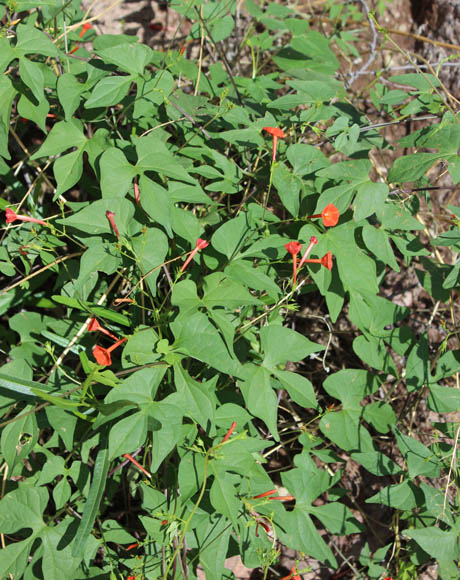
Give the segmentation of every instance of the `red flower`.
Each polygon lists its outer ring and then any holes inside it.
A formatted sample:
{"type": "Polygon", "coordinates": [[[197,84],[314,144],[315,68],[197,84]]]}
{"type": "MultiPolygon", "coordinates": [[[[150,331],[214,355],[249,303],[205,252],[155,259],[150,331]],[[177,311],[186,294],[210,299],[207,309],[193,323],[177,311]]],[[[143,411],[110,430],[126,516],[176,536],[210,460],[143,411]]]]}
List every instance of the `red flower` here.
{"type": "Polygon", "coordinates": [[[294,256],[298,254],[300,251],[302,246],[303,245],[296,241],[285,244],[285,246],[286,250],[294,256]]]}
{"type": "Polygon", "coordinates": [[[118,240],[120,237],[120,235],[114,218],[115,216],[114,212],[110,211],[106,211],[106,216],[109,221],[112,228],[118,240]]]}
{"type": "Polygon", "coordinates": [[[230,437],[235,429],[237,425],[237,421],[233,421],[228,431],[224,437],[221,442],[221,444],[226,442],[230,437]]]}
{"type": "Polygon", "coordinates": [[[331,252],[327,252],[321,259],[308,259],[304,261],[307,263],[319,263],[325,267],[329,270],[332,270],[333,265],[332,256],[331,252]]]}
{"type": "Polygon", "coordinates": [[[285,495],[287,496],[272,496],[267,499],[272,500],[287,501],[291,501],[295,500],[295,497],[290,495],[285,495]]]}
{"type": "Polygon", "coordinates": [[[257,499],[262,498],[276,494],[277,494],[277,490],[275,489],[273,489],[259,494],[254,496],[253,500],[254,499],[257,499]]]}
{"type": "Polygon", "coordinates": [[[22,221],[26,221],[39,224],[46,226],[48,225],[45,221],[35,218],[30,217],[28,216],[16,214],[11,208],[7,208],[5,211],[6,217],[6,223],[11,223],[17,220],[22,221]]]}
{"type": "Polygon", "coordinates": [[[92,27],[91,23],[87,22],[85,22],[82,26],[82,28],[79,34],[79,37],[82,38],[87,30],[91,29],[92,27]]]}
{"type": "Polygon", "coordinates": [[[258,513],[256,516],[256,524],[255,537],[259,537],[258,531],[259,525],[264,529],[266,533],[272,532],[271,531],[270,521],[262,517],[258,517],[258,513]]]}
{"type": "Polygon", "coordinates": [[[291,569],[290,573],[289,575],[282,578],[281,580],[301,580],[300,576],[295,573],[296,572],[296,568],[294,565],[291,569]]]}
{"type": "Polygon", "coordinates": [[[138,547],[138,543],[137,542],[132,544],[130,544],[127,548],[126,546],[125,550],[128,551],[130,550],[138,547]]]}
{"type": "Polygon", "coordinates": [[[292,255],[293,259],[293,283],[294,287],[296,285],[297,275],[297,255],[300,251],[302,246],[299,242],[296,241],[285,244],[285,246],[286,250],[292,255]]]}
{"type": "Polygon", "coordinates": [[[274,162],[276,158],[277,144],[278,138],[285,138],[286,136],[284,132],[280,129],[276,127],[263,127],[263,130],[270,134],[273,138],[272,149],[272,162],[274,162]]]}
{"type": "Polygon", "coordinates": [[[209,244],[210,243],[205,240],[200,238],[198,238],[196,242],[196,246],[195,247],[191,252],[186,260],[182,266],[180,270],[181,272],[184,271],[187,266],[199,250],[206,248],[209,244]]]}
{"type": "Polygon", "coordinates": [[[133,182],[135,200],[138,205],[140,205],[140,192],[138,183],[137,179],[134,179],[134,184],[133,182]]]}
{"type": "Polygon", "coordinates": [[[151,474],[135,459],[130,454],[126,453],[122,455],[142,471],[147,477],[151,478],[151,474]]]}
{"type": "Polygon", "coordinates": [[[118,337],[117,337],[101,326],[98,321],[94,318],[91,318],[91,319],[88,325],[88,331],[90,332],[94,332],[99,331],[105,334],[110,337],[116,341],[118,340],[118,337]]]}
{"type": "Polygon", "coordinates": [[[329,250],[321,259],[321,264],[329,270],[332,270],[333,263],[332,260],[332,255],[330,251],[329,250]]]}
{"type": "Polygon", "coordinates": [[[308,246],[302,257],[301,261],[299,265],[299,269],[301,268],[314,246],[318,243],[318,239],[314,236],[311,236],[309,245],[308,246]]]}
{"type": "Polygon", "coordinates": [[[338,222],[340,215],[339,211],[334,204],[330,203],[322,210],[321,214],[317,214],[306,217],[310,219],[317,218],[323,218],[323,226],[330,227],[335,226],[338,222]]]}
{"type": "Polygon", "coordinates": [[[100,345],[95,345],[93,349],[93,355],[96,360],[96,362],[102,366],[110,366],[112,362],[111,359],[111,352],[117,348],[121,344],[127,340],[126,336],[125,338],[119,340],[113,345],[108,348],[101,347],[100,345]]]}

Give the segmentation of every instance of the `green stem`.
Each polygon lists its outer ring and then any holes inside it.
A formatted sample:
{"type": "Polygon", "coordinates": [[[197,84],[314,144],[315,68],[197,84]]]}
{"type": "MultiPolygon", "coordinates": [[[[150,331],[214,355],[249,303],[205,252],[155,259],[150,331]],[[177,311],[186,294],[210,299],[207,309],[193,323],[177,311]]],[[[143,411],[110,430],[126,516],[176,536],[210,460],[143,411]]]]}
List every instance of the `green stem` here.
{"type": "Polygon", "coordinates": [[[214,448],[210,448],[206,454],[204,465],[203,481],[199,496],[189,516],[186,520],[177,545],[161,580],[167,580],[168,573],[172,566],[182,547],[187,531],[192,519],[196,512],[203,498],[205,492],[207,480],[207,469],[209,458],[210,451],[214,448]]]}

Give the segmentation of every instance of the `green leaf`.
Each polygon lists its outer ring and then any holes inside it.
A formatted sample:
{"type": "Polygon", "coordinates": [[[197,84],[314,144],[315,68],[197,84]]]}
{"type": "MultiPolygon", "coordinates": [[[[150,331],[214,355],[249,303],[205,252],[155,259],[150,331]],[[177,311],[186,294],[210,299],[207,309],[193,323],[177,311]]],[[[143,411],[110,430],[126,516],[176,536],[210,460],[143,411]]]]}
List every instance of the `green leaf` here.
{"type": "Polygon", "coordinates": [[[60,195],[68,190],[76,184],[81,178],[83,170],[83,162],[82,151],[81,149],[62,156],[55,160],[53,167],[53,171],[57,184],[54,200],[56,200],[60,195]]]}
{"type": "Polygon", "coordinates": [[[408,471],[411,478],[422,475],[428,477],[439,477],[440,471],[439,461],[434,452],[418,441],[413,438],[403,434],[395,427],[394,430],[398,446],[404,459],[407,463],[408,471]]]}
{"type": "Polygon", "coordinates": [[[22,577],[27,564],[29,554],[35,540],[46,528],[42,518],[42,514],[47,504],[49,495],[46,488],[34,488],[22,482],[19,488],[6,494],[0,502],[0,528],[4,534],[12,534],[22,529],[32,529],[32,534],[26,539],[9,545],[2,549],[2,557],[0,561],[0,577],[7,578],[9,574],[13,574],[17,577],[22,577]]]}
{"type": "Polygon", "coordinates": [[[225,517],[211,517],[208,526],[200,526],[196,531],[199,543],[199,560],[206,576],[207,580],[226,580],[225,571],[225,562],[227,555],[229,541],[232,530],[225,517]]]}
{"type": "Polygon", "coordinates": [[[246,379],[241,384],[241,388],[248,411],[265,422],[275,440],[279,441],[277,425],[277,415],[278,403],[276,395],[273,389],[269,371],[263,367],[254,365],[245,365],[246,379]]]}
{"type": "Polygon", "coordinates": [[[165,458],[176,446],[181,436],[181,430],[183,415],[183,410],[179,402],[176,394],[174,394],[151,406],[149,413],[149,417],[159,424],[162,428],[154,431],[152,446],[152,458],[151,471],[156,472],[165,458]]]}
{"type": "Polygon", "coordinates": [[[280,296],[281,291],[277,284],[259,268],[253,267],[251,261],[240,259],[242,260],[234,260],[228,264],[224,271],[225,274],[230,278],[248,287],[259,291],[266,292],[270,296],[276,299],[280,296]]]}
{"type": "MultiPolygon", "coordinates": [[[[52,580],[62,580],[63,577],[75,577],[81,560],[81,556],[72,556],[72,545],[63,541],[71,535],[71,528],[73,522],[66,519],[54,527],[47,527],[45,531],[41,536],[43,544],[43,567],[46,571],[47,579],[52,580]]],[[[95,539],[94,542],[90,542],[91,551],[87,550],[85,556],[89,553],[95,554],[98,544],[95,539]]]]}
{"type": "Polygon", "coordinates": [[[312,383],[306,378],[297,373],[279,370],[273,370],[272,372],[280,382],[282,387],[286,389],[292,400],[303,407],[317,409],[318,407],[312,383]]]}
{"type": "Polygon", "coordinates": [[[56,46],[45,33],[32,25],[19,24],[17,28],[17,35],[16,52],[22,55],[29,54],[39,54],[52,57],[58,56],[58,51],[56,46]]]}
{"type": "Polygon", "coordinates": [[[273,184],[276,188],[279,196],[284,206],[294,218],[298,216],[300,203],[299,196],[302,186],[302,180],[288,169],[284,163],[277,163],[273,175],[273,184]]]}
{"type": "Polygon", "coordinates": [[[82,123],[78,120],[74,119],[68,122],[64,121],[58,122],[53,126],[44,142],[31,158],[33,160],[43,157],[47,157],[59,154],[68,149],[73,147],[82,148],[85,144],[87,140],[83,132],[82,123]]]}
{"type": "Polygon", "coordinates": [[[460,411],[460,392],[458,388],[440,386],[435,384],[429,384],[430,394],[427,400],[427,404],[430,409],[438,413],[445,413],[460,411]]]}
{"type": "Polygon", "coordinates": [[[280,534],[283,542],[292,549],[300,550],[316,559],[326,563],[329,566],[335,569],[337,566],[336,560],[329,547],[319,534],[314,523],[310,517],[305,511],[298,509],[294,509],[294,511],[286,513],[287,532],[280,534]]]}
{"type": "Polygon", "coordinates": [[[45,392],[50,390],[54,387],[48,384],[40,383],[24,379],[4,373],[0,373],[0,391],[6,391],[9,397],[21,400],[25,397],[31,397],[35,399],[40,396],[39,392],[45,392]]]}
{"type": "Polygon", "coordinates": [[[364,409],[363,415],[363,419],[371,424],[381,433],[388,433],[391,427],[395,425],[397,421],[396,415],[392,408],[389,404],[382,401],[375,401],[375,402],[367,404],[364,409]]]}
{"type": "Polygon", "coordinates": [[[169,193],[162,186],[142,174],[139,181],[139,187],[142,206],[151,219],[164,228],[170,238],[173,236],[171,225],[171,214],[172,202],[169,193]]]}
{"type": "Polygon", "coordinates": [[[148,46],[144,44],[132,43],[124,43],[116,46],[112,46],[102,49],[97,49],[96,53],[104,62],[114,64],[122,70],[133,75],[142,75],[146,66],[149,62],[152,54],[152,49],[148,46]]]}
{"type": "Polygon", "coordinates": [[[213,469],[213,463],[210,466],[210,471],[214,473],[214,478],[210,493],[210,501],[215,510],[225,516],[232,522],[234,529],[238,529],[238,521],[237,519],[240,508],[240,501],[236,496],[236,491],[232,481],[235,481],[235,477],[227,473],[220,473],[217,469],[213,469]]]}
{"type": "Polygon", "coordinates": [[[437,363],[436,370],[434,378],[434,382],[450,377],[460,371],[460,350],[451,350],[441,355],[437,363]]]}
{"type": "Polygon", "coordinates": [[[364,336],[362,335],[355,338],[353,342],[353,350],[366,364],[378,370],[385,370],[392,361],[391,355],[387,350],[383,341],[370,336],[364,336]]]}
{"type": "Polygon", "coordinates": [[[363,227],[363,240],[369,250],[378,258],[398,273],[400,270],[395,258],[394,253],[389,240],[391,239],[383,228],[377,228],[367,223],[363,227]]]}
{"type": "Polygon", "coordinates": [[[224,373],[232,375],[241,376],[242,370],[239,362],[231,358],[225,345],[219,333],[209,321],[208,317],[200,312],[197,312],[186,318],[181,316],[169,325],[175,337],[174,349],[179,352],[199,360],[224,373]],[[200,341],[196,340],[196,336],[200,336],[200,341]]]}
{"type": "Polygon", "coordinates": [[[64,73],[58,77],[57,84],[57,94],[64,111],[66,121],[70,121],[70,120],[80,104],[81,95],[84,90],[84,86],[80,84],[75,76],[70,73],[64,73]]]}
{"type": "Polygon", "coordinates": [[[205,384],[193,380],[187,372],[183,369],[181,363],[174,364],[174,382],[176,389],[180,396],[186,410],[186,414],[198,423],[208,433],[210,426],[214,423],[215,407],[215,402],[205,384]]]}
{"type": "Polygon", "coordinates": [[[241,212],[238,217],[228,220],[216,230],[211,239],[211,244],[214,249],[223,254],[230,260],[244,244],[245,239],[249,232],[249,226],[246,213],[241,212]]]}
{"type": "Polygon", "coordinates": [[[319,426],[322,433],[341,448],[347,451],[352,451],[373,452],[373,447],[372,439],[369,433],[359,421],[360,416],[360,412],[356,410],[347,410],[349,409],[337,412],[328,412],[321,418],[319,426]]]}
{"type": "Polygon", "coordinates": [[[351,510],[344,505],[338,502],[333,502],[313,507],[313,513],[331,533],[343,535],[361,532],[365,529],[353,516],[351,510]]]}
{"type": "Polygon", "coordinates": [[[154,171],[161,175],[165,175],[174,179],[195,185],[196,181],[180,163],[180,157],[174,156],[166,146],[164,142],[157,137],[153,132],[136,140],[136,150],[138,157],[136,168],[139,174],[148,171],[154,171]]]}
{"type": "Polygon", "coordinates": [[[442,265],[437,265],[430,260],[422,256],[419,261],[424,268],[424,270],[416,269],[415,272],[424,289],[436,300],[447,303],[449,299],[450,293],[447,289],[443,288],[444,281],[447,277],[450,267],[442,265]]]}
{"type": "MultiPolygon", "coordinates": [[[[200,237],[203,228],[198,219],[192,212],[178,207],[172,206],[171,209],[171,225],[174,232],[179,236],[190,242],[190,243],[194,249],[197,238],[200,237]]],[[[200,262],[200,252],[194,259],[195,261],[200,262]]]]}
{"type": "Polygon", "coordinates": [[[416,541],[424,551],[437,560],[457,560],[460,556],[460,550],[458,544],[458,534],[454,531],[444,531],[435,526],[418,529],[408,529],[403,532],[404,535],[416,541]]]}
{"type": "Polygon", "coordinates": [[[273,368],[280,364],[288,362],[297,362],[302,360],[311,354],[325,349],[324,345],[317,344],[312,342],[296,331],[274,324],[269,324],[261,329],[260,334],[263,351],[265,352],[264,365],[268,368],[273,368]]]}
{"type": "Polygon", "coordinates": [[[28,405],[20,414],[15,417],[15,421],[5,426],[1,434],[1,451],[7,463],[11,475],[17,462],[21,462],[26,458],[37,442],[38,436],[38,430],[36,418],[34,413],[30,414],[33,409],[28,405]]]}
{"type": "Polygon", "coordinates": [[[72,547],[72,555],[75,557],[83,556],[86,544],[91,533],[99,508],[100,503],[105,489],[110,462],[106,436],[103,436],[100,445],[94,466],[91,485],[78,528],[72,547]]]}
{"type": "Polygon", "coordinates": [[[116,197],[101,199],[93,202],[79,211],[66,218],[56,220],[57,223],[74,228],[79,231],[94,235],[107,234],[114,235],[105,213],[109,210],[115,214],[114,218],[121,235],[128,236],[130,227],[134,213],[134,207],[131,202],[123,198],[116,197]]]}
{"type": "Polygon", "coordinates": [[[388,175],[389,182],[398,183],[411,182],[415,181],[424,175],[432,165],[442,157],[442,155],[434,153],[417,153],[403,156],[395,160],[388,175]]]}
{"type": "Polygon", "coordinates": [[[360,186],[353,204],[354,216],[355,221],[359,221],[372,215],[382,208],[388,195],[389,189],[388,185],[386,183],[369,181],[360,186]]]}
{"type": "Polygon", "coordinates": [[[18,104],[18,112],[21,117],[35,122],[45,134],[47,132],[46,125],[46,117],[49,112],[50,107],[47,99],[45,98],[41,99],[38,103],[34,102],[29,98],[30,94],[22,94],[19,99],[18,104]]]}
{"type": "Polygon", "coordinates": [[[132,241],[133,249],[136,255],[137,261],[141,269],[143,276],[147,275],[146,280],[148,286],[153,296],[156,296],[156,281],[160,272],[160,265],[164,262],[168,249],[168,240],[165,234],[157,228],[149,228],[144,234],[137,236],[132,241]]]}
{"type": "Polygon", "coordinates": [[[405,481],[396,485],[391,485],[381,490],[376,494],[366,500],[366,503],[376,503],[386,505],[401,510],[409,510],[422,505],[424,502],[423,494],[419,488],[410,481],[405,481]]]}
{"type": "Polygon", "coordinates": [[[83,255],[80,262],[80,267],[79,278],[86,278],[93,272],[103,272],[107,274],[113,274],[121,263],[121,259],[119,255],[113,253],[113,249],[111,245],[106,243],[101,242],[91,246],[83,255]]]}
{"type": "Polygon", "coordinates": [[[279,50],[272,60],[283,70],[290,71],[291,74],[296,73],[300,74],[311,71],[320,72],[326,74],[333,74],[339,66],[338,61],[329,46],[329,41],[321,34],[314,30],[310,30],[300,36],[293,38],[291,45],[279,50]]]}
{"type": "MultiPolygon", "coordinates": [[[[16,57],[16,53],[14,49],[10,44],[9,40],[5,37],[0,39],[0,72],[2,75],[9,64],[16,57]]],[[[3,77],[4,79],[9,77],[3,77]]]]}
{"type": "Polygon", "coordinates": [[[112,106],[120,103],[128,93],[134,78],[131,74],[127,76],[112,76],[106,77],[99,81],[94,88],[90,97],[83,105],[87,109],[112,106]]]}
{"type": "Polygon", "coordinates": [[[39,103],[44,97],[44,78],[42,70],[38,64],[24,57],[19,59],[19,73],[21,78],[30,89],[39,103]]]}
{"type": "MultiPolygon", "coordinates": [[[[55,302],[93,314],[95,316],[105,318],[123,326],[132,326],[129,318],[122,314],[115,311],[73,298],[57,295],[52,295],[51,297],[55,302]]],[[[41,387],[43,388],[43,383],[36,383],[41,387]]]]}
{"type": "Polygon", "coordinates": [[[100,166],[101,178],[100,185],[103,198],[107,198],[124,197],[131,185],[133,179],[137,173],[136,169],[127,161],[125,155],[120,149],[112,147],[104,152],[100,160],[100,166]]]}
{"type": "Polygon", "coordinates": [[[205,277],[204,282],[204,294],[201,302],[209,308],[214,308],[219,306],[223,306],[229,309],[235,309],[249,305],[262,305],[261,301],[251,295],[249,291],[241,285],[227,277],[224,273],[219,272],[215,272],[205,277]]]}
{"type": "Polygon", "coordinates": [[[148,419],[146,415],[142,413],[135,413],[116,422],[116,425],[109,431],[109,442],[108,447],[109,459],[112,460],[126,453],[131,453],[140,447],[144,444],[147,436],[148,426],[148,419]]]}
{"type": "Polygon", "coordinates": [[[402,473],[402,469],[392,460],[382,453],[375,451],[359,453],[352,453],[351,457],[360,464],[368,471],[373,474],[378,476],[397,475],[402,473]]]}
{"type": "Polygon", "coordinates": [[[458,288],[460,285],[460,262],[457,262],[451,270],[445,280],[443,284],[443,288],[450,290],[453,288],[458,288]]]}

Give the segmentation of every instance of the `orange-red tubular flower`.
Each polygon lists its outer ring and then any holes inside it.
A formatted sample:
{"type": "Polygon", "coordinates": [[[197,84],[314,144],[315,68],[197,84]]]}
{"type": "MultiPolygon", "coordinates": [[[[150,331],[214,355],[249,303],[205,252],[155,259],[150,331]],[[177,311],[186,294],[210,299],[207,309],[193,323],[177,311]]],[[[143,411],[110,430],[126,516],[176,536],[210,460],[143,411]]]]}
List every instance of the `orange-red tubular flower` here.
{"type": "Polygon", "coordinates": [[[115,216],[114,212],[108,210],[107,212],[106,210],[106,216],[109,221],[113,231],[118,239],[120,238],[119,230],[118,229],[115,220],[115,216]]]}
{"type": "Polygon", "coordinates": [[[298,268],[300,269],[306,260],[308,256],[313,248],[318,242],[318,240],[315,236],[311,236],[309,245],[308,246],[303,255],[298,268]]]}
{"type": "Polygon", "coordinates": [[[256,517],[256,525],[255,536],[259,538],[258,529],[260,525],[265,531],[267,533],[271,532],[271,527],[269,522],[266,518],[262,518],[256,517]]]}
{"type": "Polygon", "coordinates": [[[273,138],[272,149],[272,161],[273,163],[276,159],[277,145],[278,138],[285,138],[286,136],[283,130],[280,129],[276,127],[263,127],[263,130],[270,134],[273,138]]]}
{"type": "Polygon", "coordinates": [[[136,177],[133,184],[135,200],[138,206],[141,202],[140,197],[140,192],[138,182],[136,177]]]}
{"type": "Polygon", "coordinates": [[[118,337],[117,337],[108,331],[107,329],[103,328],[95,318],[91,318],[91,319],[88,325],[88,331],[90,332],[94,332],[99,331],[108,336],[116,341],[118,340],[118,337]]]}
{"type": "Polygon", "coordinates": [[[259,494],[254,496],[253,500],[254,499],[257,499],[266,497],[271,496],[278,493],[276,489],[273,489],[259,494]]]}
{"type": "Polygon", "coordinates": [[[91,23],[87,22],[85,22],[82,26],[82,28],[79,34],[79,37],[82,38],[87,30],[91,29],[92,27],[91,23]]]}
{"type": "Polygon", "coordinates": [[[290,495],[285,495],[287,496],[272,496],[267,499],[272,500],[287,501],[291,501],[295,500],[295,497],[290,495]]]}
{"type": "Polygon", "coordinates": [[[339,211],[334,204],[330,203],[322,210],[321,214],[317,214],[309,216],[306,216],[310,219],[317,218],[323,218],[323,225],[327,227],[331,227],[335,226],[338,222],[340,215],[339,211]]]}
{"type": "Polygon", "coordinates": [[[222,440],[221,443],[225,443],[230,437],[235,429],[237,425],[237,421],[233,421],[228,431],[222,440]]]}
{"type": "Polygon", "coordinates": [[[127,340],[127,337],[119,340],[113,345],[108,348],[105,348],[99,345],[95,345],[93,349],[93,355],[96,360],[96,362],[102,366],[110,366],[112,362],[111,359],[111,352],[117,348],[120,345],[127,340]]]}
{"type": "Polygon", "coordinates": [[[329,270],[332,270],[333,265],[332,256],[331,252],[327,252],[322,258],[318,259],[308,259],[304,261],[307,263],[319,263],[325,267],[329,270]]]}
{"type": "Polygon", "coordinates": [[[182,266],[180,270],[181,272],[184,271],[187,266],[196,254],[196,253],[202,249],[206,248],[209,244],[210,243],[205,240],[200,238],[198,238],[196,242],[196,245],[182,266]]]}
{"type": "Polygon", "coordinates": [[[283,577],[281,580],[301,580],[300,576],[295,573],[296,572],[296,568],[297,567],[293,566],[288,576],[283,577]]]}
{"type": "Polygon", "coordinates": [[[297,255],[300,251],[302,246],[300,243],[295,241],[296,242],[291,242],[285,245],[286,250],[292,255],[293,259],[293,285],[295,286],[297,278],[297,255]]]}
{"type": "Polygon", "coordinates": [[[46,226],[48,225],[45,221],[35,218],[30,217],[28,216],[16,214],[11,208],[7,208],[5,211],[6,219],[6,223],[11,223],[18,220],[21,221],[26,221],[39,224],[46,226]]]}
{"type": "Polygon", "coordinates": [[[132,549],[136,548],[140,545],[137,542],[132,544],[130,544],[127,548],[126,546],[125,550],[128,551],[132,549]]]}
{"type": "Polygon", "coordinates": [[[127,459],[132,463],[139,469],[148,477],[150,478],[152,477],[150,473],[135,459],[130,454],[126,453],[122,455],[124,456],[123,457],[127,459]]]}

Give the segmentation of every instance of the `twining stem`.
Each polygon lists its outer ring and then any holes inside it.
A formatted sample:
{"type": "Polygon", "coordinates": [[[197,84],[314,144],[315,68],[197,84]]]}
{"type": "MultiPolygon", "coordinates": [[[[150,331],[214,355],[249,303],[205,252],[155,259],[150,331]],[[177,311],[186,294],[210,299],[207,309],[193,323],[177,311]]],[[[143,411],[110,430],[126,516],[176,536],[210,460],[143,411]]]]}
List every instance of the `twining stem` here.
{"type": "Polygon", "coordinates": [[[265,195],[264,194],[263,207],[262,221],[264,220],[264,216],[267,209],[270,194],[272,185],[273,177],[274,163],[273,159],[270,168],[270,177],[268,189],[265,195]]]}
{"type": "Polygon", "coordinates": [[[207,480],[207,469],[209,460],[210,452],[214,450],[211,447],[207,452],[205,457],[203,473],[203,481],[199,496],[189,516],[185,522],[183,529],[180,535],[179,540],[176,547],[163,575],[162,580],[167,580],[168,574],[181,549],[184,540],[192,519],[196,512],[203,498],[205,492],[207,480]]]}

